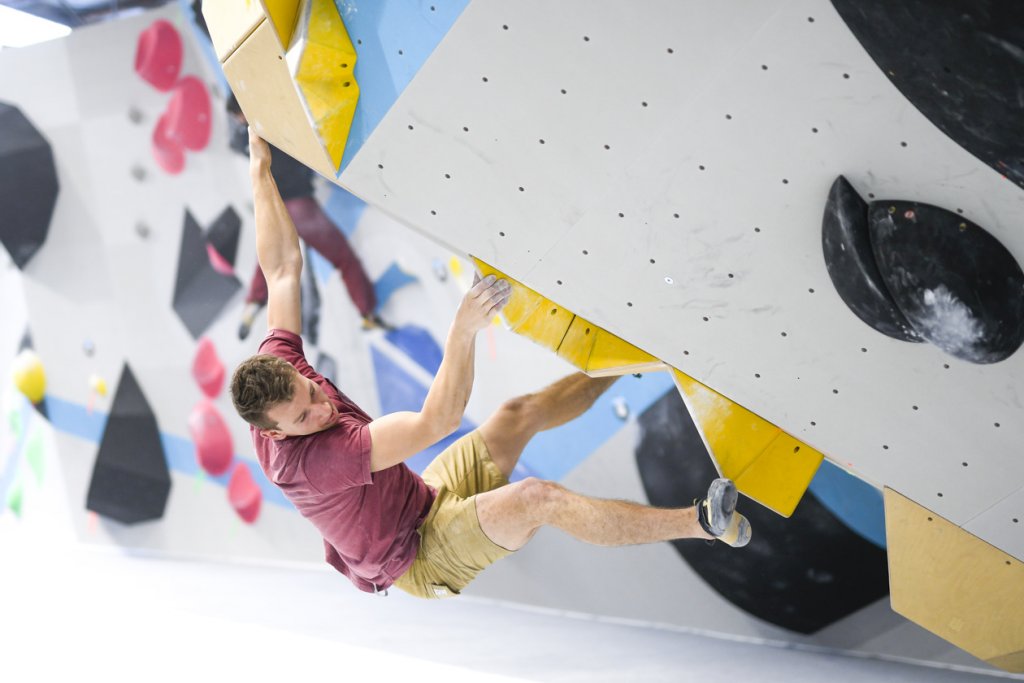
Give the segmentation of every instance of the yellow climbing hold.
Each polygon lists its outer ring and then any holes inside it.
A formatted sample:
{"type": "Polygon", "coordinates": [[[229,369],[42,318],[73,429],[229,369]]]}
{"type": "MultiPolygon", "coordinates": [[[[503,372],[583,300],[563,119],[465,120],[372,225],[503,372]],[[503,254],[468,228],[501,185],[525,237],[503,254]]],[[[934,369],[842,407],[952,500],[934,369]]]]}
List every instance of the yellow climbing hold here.
{"type": "Polygon", "coordinates": [[[34,404],[39,403],[45,395],[46,383],[46,375],[40,358],[33,350],[25,348],[21,351],[15,359],[12,366],[12,373],[15,386],[34,404]]]}
{"type": "Polygon", "coordinates": [[[96,374],[92,374],[89,379],[89,383],[91,390],[101,397],[105,397],[107,394],[107,385],[104,379],[100,376],[96,374]]]}

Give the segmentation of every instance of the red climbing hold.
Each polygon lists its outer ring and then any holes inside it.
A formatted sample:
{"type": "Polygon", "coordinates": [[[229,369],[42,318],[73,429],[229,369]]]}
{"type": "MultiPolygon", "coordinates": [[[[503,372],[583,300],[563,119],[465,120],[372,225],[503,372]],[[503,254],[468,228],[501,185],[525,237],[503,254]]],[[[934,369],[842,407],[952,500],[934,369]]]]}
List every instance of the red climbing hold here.
{"type": "Polygon", "coordinates": [[[135,70],[142,78],[161,91],[169,91],[177,81],[182,66],[183,46],[181,37],[177,30],[170,22],[161,19],[156,21],[140,34],[135,57],[135,70]]]}
{"type": "Polygon", "coordinates": [[[212,123],[211,102],[207,89],[201,80],[192,75],[184,77],[176,84],[166,112],[168,123],[168,136],[185,148],[195,151],[204,149],[209,142],[212,123]]]}
{"type": "Polygon", "coordinates": [[[218,476],[227,472],[233,459],[233,447],[230,432],[226,423],[215,406],[209,400],[203,400],[194,407],[188,419],[190,433],[195,444],[197,461],[204,470],[211,475],[218,476]]]}
{"type": "Polygon", "coordinates": [[[248,466],[243,462],[239,462],[233,472],[228,487],[228,497],[230,503],[243,521],[250,524],[254,522],[259,514],[262,498],[262,493],[255,481],[248,466]]]}
{"type": "Polygon", "coordinates": [[[195,380],[205,395],[214,399],[220,392],[223,386],[225,378],[225,369],[217,353],[213,342],[207,337],[203,337],[199,341],[192,366],[192,375],[195,380]]]}
{"type": "Polygon", "coordinates": [[[153,133],[152,142],[152,151],[157,164],[165,171],[170,174],[178,174],[184,169],[185,159],[183,147],[168,137],[167,128],[167,116],[163,115],[159,120],[153,133]]]}

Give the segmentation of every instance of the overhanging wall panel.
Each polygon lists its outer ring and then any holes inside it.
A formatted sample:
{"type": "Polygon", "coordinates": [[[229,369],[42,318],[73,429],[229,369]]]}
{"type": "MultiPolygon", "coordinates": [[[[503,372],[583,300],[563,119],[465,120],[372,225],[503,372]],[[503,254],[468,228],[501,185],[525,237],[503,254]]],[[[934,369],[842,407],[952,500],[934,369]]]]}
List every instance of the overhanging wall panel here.
{"type": "Polygon", "coordinates": [[[997,531],[1010,511],[992,506],[1023,488],[1024,464],[1015,446],[1024,440],[1024,411],[1013,387],[1024,386],[1024,354],[992,366],[970,366],[932,348],[894,341],[871,330],[849,311],[832,288],[821,253],[821,218],[831,182],[843,173],[862,194],[926,202],[962,212],[994,234],[1020,261],[1024,261],[1024,233],[1014,226],[1024,212],[1024,194],[944,136],[908,103],[877,68],[826,0],[767,3],[643,2],[624,10],[616,3],[507,4],[476,0],[464,14],[341,178],[344,185],[434,238],[485,260],[552,300],[667,362],[757,413],[873,483],[894,486],[959,524],[994,530],[985,540],[1019,556],[1024,545],[1018,537],[997,531]],[[445,179],[450,158],[466,163],[445,179]]]}

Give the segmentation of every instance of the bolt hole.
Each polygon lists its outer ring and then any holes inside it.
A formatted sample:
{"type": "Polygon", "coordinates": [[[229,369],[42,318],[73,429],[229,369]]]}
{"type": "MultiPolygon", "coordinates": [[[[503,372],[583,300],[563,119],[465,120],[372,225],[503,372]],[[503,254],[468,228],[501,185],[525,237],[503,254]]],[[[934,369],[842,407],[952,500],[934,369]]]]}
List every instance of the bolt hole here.
{"type": "Polygon", "coordinates": [[[800,446],[795,446],[793,450],[794,453],[796,453],[800,451],[800,446]]]}
{"type": "Polygon", "coordinates": [[[705,316],[703,317],[703,321],[708,322],[709,320],[709,318],[705,316]]]}
{"type": "Polygon", "coordinates": [[[588,250],[582,250],[583,255],[587,255],[589,254],[588,250]]]}
{"type": "Polygon", "coordinates": [[[833,394],[837,394],[839,393],[837,389],[833,389],[833,394]]]}
{"type": "Polygon", "coordinates": [[[631,307],[633,306],[632,302],[627,302],[627,307],[631,307]]]}
{"type": "Polygon", "coordinates": [[[968,467],[968,462],[962,462],[962,466],[964,467],[968,467]]]}
{"type": "Polygon", "coordinates": [[[556,280],[556,282],[558,285],[562,285],[563,283],[563,281],[561,280],[556,280]]]}
{"type": "Polygon", "coordinates": [[[550,312],[550,315],[554,315],[557,313],[557,309],[552,308],[550,312]]]}
{"type": "Polygon", "coordinates": [[[503,237],[505,236],[505,232],[499,232],[499,234],[502,238],[503,237]]]}
{"type": "Polygon", "coordinates": [[[943,493],[942,492],[938,492],[937,495],[939,497],[943,497],[943,493]]]}

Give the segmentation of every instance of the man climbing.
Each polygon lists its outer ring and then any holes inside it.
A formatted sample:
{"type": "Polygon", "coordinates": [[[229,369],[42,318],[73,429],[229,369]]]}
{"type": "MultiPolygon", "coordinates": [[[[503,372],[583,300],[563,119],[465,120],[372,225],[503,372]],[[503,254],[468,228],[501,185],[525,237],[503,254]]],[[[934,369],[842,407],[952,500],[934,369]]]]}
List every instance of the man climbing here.
{"type": "Polygon", "coordinates": [[[553,482],[529,478],[510,484],[508,477],[533,434],[561,425],[583,413],[615,379],[573,374],[536,393],[508,400],[483,425],[446,448],[418,477],[403,461],[454,432],[460,424],[473,384],[475,337],[508,302],[511,286],[490,276],[476,282],[460,303],[446,340],[442,362],[420,412],[398,412],[373,419],[306,363],[300,337],[300,277],[302,262],[296,232],[270,171],[271,153],[267,144],[249,130],[258,256],[268,283],[268,333],[256,355],[243,362],[233,374],[231,389],[235,409],[249,423],[258,459],[267,476],[323,534],[327,561],[363,591],[380,592],[393,585],[419,598],[456,596],[484,568],[524,546],[541,526],[552,525],[588,543],[611,546],[690,538],[720,540],[738,548],[751,539],[748,520],[735,510],[737,492],[731,480],[715,479],[704,499],[686,509],[660,509],[624,501],[597,499],[574,493],[553,482]]]}

